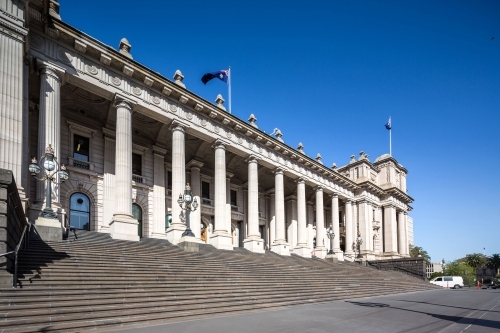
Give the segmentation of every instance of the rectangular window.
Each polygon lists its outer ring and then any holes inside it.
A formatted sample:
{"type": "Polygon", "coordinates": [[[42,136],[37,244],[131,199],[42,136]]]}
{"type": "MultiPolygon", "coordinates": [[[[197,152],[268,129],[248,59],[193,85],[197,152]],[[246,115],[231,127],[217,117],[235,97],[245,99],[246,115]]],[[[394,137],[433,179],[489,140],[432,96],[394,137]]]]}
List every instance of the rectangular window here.
{"type": "Polygon", "coordinates": [[[231,205],[233,206],[237,206],[237,192],[236,190],[232,190],[230,191],[230,195],[231,205]]]}
{"type": "Polygon", "coordinates": [[[89,158],[90,144],[89,138],[74,134],[73,143],[73,158],[82,161],[89,162],[89,158]]]}
{"type": "Polygon", "coordinates": [[[444,277],[444,281],[453,281],[452,277],[444,277]]]}
{"type": "Polygon", "coordinates": [[[142,155],[133,153],[132,156],[132,172],[135,176],[136,175],[142,176],[142,155]]]}
{"type": "Polygon", "coordinates": [[[442,281],[442,278],[440,277],[435,280],[437,282],[438,281],[442,281]]]}
{"type": "Polygon", "coordinates": [[[203,182],[202,180],[202,198],[209,199],[210,199],[210,184],[207,182],[203,182]]]}

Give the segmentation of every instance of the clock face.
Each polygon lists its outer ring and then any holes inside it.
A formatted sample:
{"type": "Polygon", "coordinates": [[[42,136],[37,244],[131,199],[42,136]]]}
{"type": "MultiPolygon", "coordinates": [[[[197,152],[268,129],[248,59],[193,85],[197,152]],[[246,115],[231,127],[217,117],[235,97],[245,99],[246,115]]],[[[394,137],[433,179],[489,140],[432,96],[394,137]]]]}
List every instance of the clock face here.
{"type": "Polygon", "coordinates": [[[184,200],[189,203],[190,201],[191,203],[192,199],[191,195],[187,194],[184,196],[184,200]]]}

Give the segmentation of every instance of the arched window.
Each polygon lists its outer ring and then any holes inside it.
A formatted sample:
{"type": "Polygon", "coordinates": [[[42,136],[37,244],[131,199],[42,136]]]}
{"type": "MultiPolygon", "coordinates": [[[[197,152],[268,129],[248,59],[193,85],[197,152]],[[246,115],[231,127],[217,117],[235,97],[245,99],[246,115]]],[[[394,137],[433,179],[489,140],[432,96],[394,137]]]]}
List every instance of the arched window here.
{"type": "Polygon", "coordinates": [[[142,210],[140,206],[134,203],[133,205],[132,203],[132,214],[134,218],[135,219],[139,222],[138,227],[138,236],[141,237],[143,236],[142,231],[142,210]]]}
{"type": "Polygon", "coordinates": [[[71,228],[87,230],[90,230],[90,200],[85,194],[81,193],[74,193],[70,198],[70,206],[69,219],[71,228]]]}

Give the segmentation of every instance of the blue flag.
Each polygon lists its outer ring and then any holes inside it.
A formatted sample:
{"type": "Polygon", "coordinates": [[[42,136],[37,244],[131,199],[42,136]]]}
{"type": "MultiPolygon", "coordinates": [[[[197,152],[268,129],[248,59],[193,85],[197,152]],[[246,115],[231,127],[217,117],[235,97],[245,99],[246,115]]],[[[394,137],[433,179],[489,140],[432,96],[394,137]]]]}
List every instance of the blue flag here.
{"type": "Polygon", "coordinates": [[[388,121],[385,125],[386,129],[391,130],[392,126],[391,125],[391,119],[390,117],[388,121]]]}
{"type": "Polygon", "coordinates": [[[226,83],[228,83],[229,71],[230,70],[219,70],[221,71],[207,73],[202,76],[201,81],[205,84],[214,78],[217,78],[226,83]]]}

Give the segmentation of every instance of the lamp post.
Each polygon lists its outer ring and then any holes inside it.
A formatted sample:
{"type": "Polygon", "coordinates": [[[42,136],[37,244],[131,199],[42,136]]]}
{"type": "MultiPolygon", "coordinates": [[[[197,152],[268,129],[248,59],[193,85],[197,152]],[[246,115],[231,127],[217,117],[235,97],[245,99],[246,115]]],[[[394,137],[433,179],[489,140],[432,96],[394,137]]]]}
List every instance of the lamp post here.
{"type": "Polygon", "coordinates": [[[28,168],[32,176],[39,181],[47,181],[46,194],[46,205],[44,209],[40,214],[40,217],[51,219],[58,219],[57,214],[53,210],[51,206],[52,188],[52,183],[58,184],[57,175],[59,175],[60,183],[66,181],[69,177],[65,164],[58,165],[57,159],[54,155],[54,151],[50,143],[38,164],[36,157],[32,157],[31,163],[28,168]],[[43,168],[44,171],[41,178],[37,178],[37,176],[43,168]]]}
{"type": "Polygon", "coordinates": [[[363,242],[363,239],[362,239],[360,234],[358,232],[358,237],[356,239],[356,246],[358,250],[358,254],[357,259],[362,259],[362,257],[360,251],[360,247],[363,242]]]}
{"type": "Polygon", "coordinates": [[[330,249],[328,253],[326,254],[335,254],[333,250],[333,241],[335,237],[335,233],[334,233],[332,225],[330,225],[330,227],[327,232],[327,236],[330,240],[330,249]]]}
{"type": "Polygon", "coordinates": [[[198,203],[195,197],[194,202],[189,184],[189,183],[187,183],[184,193],[184,195],[180,194],[179,193],[179,197],[177,201],[182,210],[186,210],[186,229],[182,235],[183,237],[186,236],[195,237],[194,233],[191,231],[190,226],[190,212],[196,210],[198,206],[198,203]],[[184,203],[184,208],[183,206],[184,203]]]}

